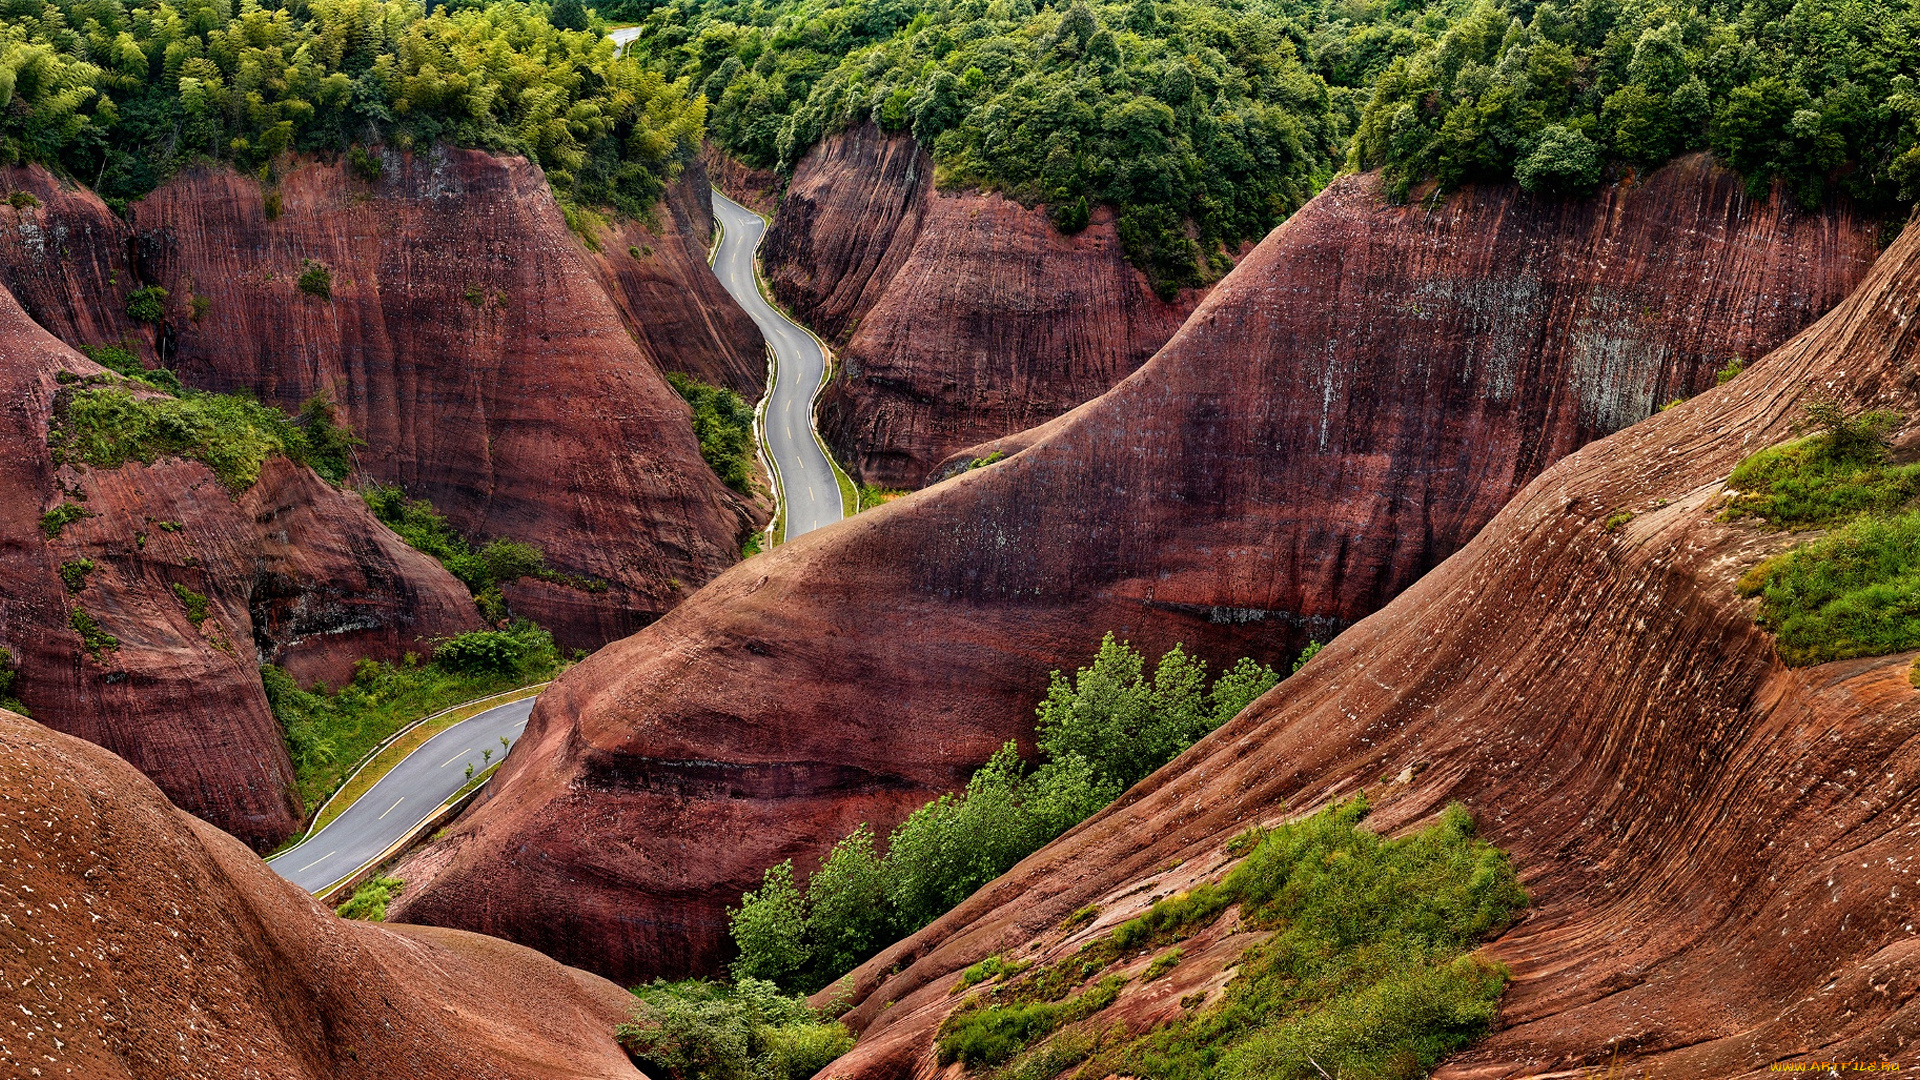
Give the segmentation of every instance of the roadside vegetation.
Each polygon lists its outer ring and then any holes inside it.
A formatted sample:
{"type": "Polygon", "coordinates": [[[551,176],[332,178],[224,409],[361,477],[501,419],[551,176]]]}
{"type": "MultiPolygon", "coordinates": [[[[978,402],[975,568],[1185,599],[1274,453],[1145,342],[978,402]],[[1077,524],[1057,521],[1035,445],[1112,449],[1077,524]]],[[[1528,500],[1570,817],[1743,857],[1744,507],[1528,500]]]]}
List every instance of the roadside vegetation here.
{"type": "Polygon", "coordinates": [[[126,378],[102,375],[70,381],[57,396],[48,441],[56,460],[111,470],[130,461],[152,462],[164,456],[180,456],[205,463],[231,491],[242,491],[253,486],[266,460],[279,455],[309,467],[334,484],[343,482],[352,469],[352,450],[360,442],[337,420],[331,399],[322,394],[308,400],[293,418],[246,395],[207,393],[180,388],[169,372],[166,380],[147,374],[126,378]]]}
{"type": "Polygon", "coordinates": [[[399,895],[405,884],[402,879],[387,877],[375,877],[357,887],[351,897],[336,908],[336,914],[343,918],[377,922],[385,921],[388,904],[399,895]]]}
{"type": "Polygon", "coordinates": [[[1736,467],[1727,485],[1734,492],[1721,516],[1723,520],[1756,519],[1777,529],[1829,528],[1825,534],[1758,564],[1738,582],[1740,593],[1760,598],[1756,620],[1775,635],[1778,654],[1793,666],[1920,648],[1920,510],[1912,505],[1920,489],[1920,464],[1892,465],[1885,434],[1904,420],[1895,413],[1869,412],[1849,417],[1834,401],[1818,399],[1808,405],[1807,425],[1816,430],[1800,440],[1760,451],[1736,467]]]}
{"type": "Polygon", "coordinates": [[[6,709],[23,716],[31,716],[29,711],[16,695],[16,686],[18,674],[18,663],[10,650],[0,647],[0,709],[6,709]]]}
{"type": "Polygon", "coordinates": [[[649,1074],[664,1080],[806,1080],[851,1048],[855,1040],[845,1026],[811,1009],[803,997],[785,994],[770,982],[746,978],[730,985],[701,980],[659,981],[632,989],[636,999],[630,1019],[616,1028],[616,1038],[649,1074]]]}
{"type": "Polygon", "coordinates": [[[1409,1077],[1425,1075],[1441,1058],[1468,1045],[1488,1029],[1509,976],[1504,967],[1471,951],[1523,911],[1528,899],[1503,851],[1475,838],[1471,816],[1456,803],[1434,825],[1402,838],[1387,839],[1359,827],[1369,805],[1359,796],[1300,820],[1240,839],[1247,856],[1222,880],[1165,899],[1059,962],[1041,967],[996,958],[965,973],[963,985],[983,985],[941,1026],[936,1045],[940,1061],[1010,1077],[1050,1077],[1080,1067],[1077,1075],[1127,1075],[1149,1080],[1317,1080],[1321,1077],[1409,1077]],[[1158,952],[1141,977],[1149,980],[1177,967],[1183,942],[1223,917],[1236,917],[1245,929],[1270,933],[1239,958],[1236,974],[1219,997],[1183,1000],[1187,1015],[1135,1037],[1097,1017],[1130,980],[1120,969],[1158,952]]]}
{"type": "Polygon", "coordinates": [[[1205,663],[1175,647],[1150,670],[1140,653],[1108,634],[1091,664],[1070,679],[1057,671],[1039,708],[1036,736],[1042,759],[1030,768],[1010,742],[975,773],[964,791],[942,796],[916,811],[888,837],[883,855],[871,830],[863,825],[838,843],[801,888],[790,859],[767,870],[760,888],[747,894],[731,913],[731,935],[740,954],[732,969],[736,978],[766,979],[786,989],[810,992],[825,987],[882,947],[926,925],[1022,859],[1117,798],[1122,792],[1237,713],[1280,680],[1275,671],[1245,658],[1210,681],[1205,663]]]}
{"type": "Polygon", "coordinates": [[[405,725],[425,715],[471,699],[550,679],[564,666],[550,633],[523,621],[506,630],[469,632],[440,643],[428,661],[410,653],[399,664],[360,660],[352,681],[334,691],[318,684],[304,690],[282,669],[268,664],[260,669],[269,706],[285,731],[304,811],[310,815],[342,782],[348,770],[367,753],[405,725]]]}
{"type": "MultiPolygon", "coordinates": [[[[8,75],[0,101],[0,163],[41,162],[87,183],[117,209],[151,190],[172,173],[199,160],[226,161],[271,183],[287,152],[343,153],[356,144],[426,149],[436,141],[524,155],[539,163],[563,204],[645,217],[700,139],[705,110],[686,85],[673,83],[635,61],[617,60],[599,22],[586,18],[578,3],[462,2],[428,8],[401,0],[311,0],[280,9],[142,0],[15,0],[0,23],[0,53],[8,75]]],[[[376,175],[378,156],[362,154],[355,169],[376,175]]]]}
{"type": "Polygon", "coordinates": [[[728,389],[711,385],[684,374],[670,371],[666,379],[692,408],[694,429],[702,457],[727,486],[743,494],[750,494],[755,452],[753,435],[754,411],[740,395],[728,389]]]}
{"type": "Polygon", "coordinates": [[[1744,176],[1757,197],[1779,179],[1810,209],[1835,191],[1882,209],[1920,196],[1920,62],[1911,46],[1920,36],[1920,4],[1820,0],[1653,4],[1586,0],[1552,3],[1483,0],[1417,52],[1394,61],[1381,75],[1359,125],[1350,162],[1361,169],[1382,166],[1396,195],[1431,176],[1446,189],[1469,181],[1514,179],[1532,191],[1581,193],[1601,183],[1609,166],[1652,167],[1686,151],[1707,149],[1744,176]]]}

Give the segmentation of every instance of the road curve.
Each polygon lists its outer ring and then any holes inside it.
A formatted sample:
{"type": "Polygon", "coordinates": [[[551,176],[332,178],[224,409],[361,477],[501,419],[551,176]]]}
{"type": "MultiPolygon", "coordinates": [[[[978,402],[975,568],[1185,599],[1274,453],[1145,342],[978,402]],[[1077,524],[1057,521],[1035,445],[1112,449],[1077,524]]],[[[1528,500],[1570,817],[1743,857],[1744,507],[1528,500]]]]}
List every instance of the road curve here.
{"type": "Polygon", "coordinates": [[[317,893],[345,877],[379,855],[424,820],[467,783],[466,765],[472,764],[476,775],[487,766],[482,751],[492,749],[491,762],[501,761],[505,753],[499,739],[518,740],[536,699],[529,697],[490,709],[441,731],[400,762],[348,808],[317,833],[269,861],[270,867],[301,888],[317,893]]]}
{"type": "Polygon", "coordinates": [[[778,470],[786,516],[787,539],[841,520],[846,514],[837,478],[813,431],[813,397],[825,376],[826,359],[819,341],[772,306],[757,289],[754,258],[767,224],[763,218],[715,190],[712,207],[725,232],[712,268],[730,295],[748,312],[776,353],[776,377],[765,412],[766,447],[778,470]]]}

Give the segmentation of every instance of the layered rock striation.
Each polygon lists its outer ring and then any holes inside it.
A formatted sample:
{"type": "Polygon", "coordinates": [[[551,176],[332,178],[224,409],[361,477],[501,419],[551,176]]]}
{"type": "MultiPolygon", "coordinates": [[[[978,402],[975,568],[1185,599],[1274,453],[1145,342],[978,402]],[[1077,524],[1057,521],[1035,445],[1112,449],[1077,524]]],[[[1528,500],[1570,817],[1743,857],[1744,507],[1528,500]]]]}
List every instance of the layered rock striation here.
{"type": "Polygon", "coordinates": [[[171,807],[152,784],[110,753],[0,710],[0,864],[7,866],[0,888],[9,916],[0,925],[9,960],[0,973],[0,1063],[10,1076],[190,1080],[259,1077],[293,1080],[387,1077],[606,1080],[640,1077],[611,1035],[632,999],[613,984],[504,942],[452,931],[342,921],[271,870],[230,836],[171,807]]]}
{"type": "MultiPolygon", "coordinates": [[[[248,389],[285,406],[328,392],[366,444],[358,458],[364,473],[430,500],[469,536],[532,541],[568,575],[607,583],[603,593],[528,579],[504,591],[515,610],[544,624],[567,646],[594,647],[638,629],[734,561],[756,511],[722,485],[700,457],[686,405],[663,379],[664,361],[629,331],[585,247],[569,230],[541,172],[527,161],[441,147],[417,156],[388,152],[376,180],[355,174],[348,163],[299,162],[270,190],[227,169],[190,170],[138,203],[135,214],[139,274],[169,289],[177,305],[168,360],[189,384],[213,389],[248,389]],[[317,265],[327,270],[327,296],[303,290],[299,281],[317,265]]],[[[758,345],[724,338],[709,353],[715,364],[730,353],[758,357],[758,345]]]]}
{"type": "Polygon", "coordinates": [[[391,660],[431,650],[433,640],[482,626],[468,590],[435,561],[408,546],[372,516],[360,498],[281,458],[267,460],[256,484],[231,492],[204,463],[171,457],[104,470],[54,461],[47,441],[63,379],[117,380],[30,321],[9,294],[0,290],[0,382],[7,405],[0,418],[0,596],[0,643],[17,667],[12,693],[52,725],[115,751],[154,779],[175,803],[257,846],[271,846],[293,831],[301,815],[282,731],[267,707],[258,668],[263,661],[282,665],[300,681],[345,682],[360,657],[391,660]],[[63,525],[50,524],[42,515],[66,506],[77,516],[63,525]],[[91,648],[82,628],[89,619],[96,634],[91,648]]]}
{"type": "Polygon", "coordinates": [[[801,318],[836,344],[843,370],[820,398],[820,428],[840,458],[864,483],[919,488],[934,464],[961,447],[1040,424],[1102,393],[1147,360],[1178,328],[1202,294],[1192,290],[1163,303],[1123,256],[1110,211],[1102,209],[1078,235],[1061,236],[1045,213],[992,194],[935,192],[932,160],[909,135],[887,136],[871,124],[824,140],[796,167],[762,251],[773,291],[801,318]]]}
{"type": "MultiPolygon", "coordinates": [[[[960,969],[998,951],[1008,960],[1055,960],[1161,897],[1223,872],[1231,837],[1365,790],[1376,807],[1370,826],[1388,832],[1420,825],[1452,799],[1472,809],[1486,838],[1510,851],[1531,895],[1531,912],[1488,947],[1514,973],[1494,1032],[1436,1076],[1622,1075],[1760,1077],[1822,1061],[1900,1061],[1920,1015],[1908,879],[1920,850],[1913,825],[1920,812],[1920,693],[1909,680],[1913,652],[1788,669],[1734,583],[1793,539],[1719,518],[1729,473],[1744,458],[1799,431],[1804,401],[1829,393],[1847,408],[1920,413],[1912,322],[1920,302],[1920,230],[1909,227],[1851,299],[1736,380],[1563,459],[1528,487],[1456,556],[1323,650],[1307,667],[1090,822],[1030,858],[938,922],[866,963],[855,975],[860,1045],[835,1068],[845,1078],[935,1076],[932,1046],[960,969]],[[1098,925],[1072,934],[1057,930],[1066,914],[1098,904],[1098,925]]],[[[1177,1011],[1176,1000],[1219,987],[1240,941],[1192,942],[1168,981],[1129,988],[1094,1028],[1122,1019],[1134,1030],[1177,1011]]]]}
{"type": "Polygon", "coordinates": [[[1153,655],[1179,642],[1217,665],[1244,654],[1285,665],[1311,636],[1323,640],[1377,609],[1457,549],[1554,459],[1707,385],[1730,358],[1757,356],[1779,345],[1851,291],[1873,261],[1878,227],[1841,207],[1801,214],[1787,201],[1750,202],[1737,180],[1698,157],[1581,201],[1537,200],[1510,188],[1469,189],[1433,206],[1387,206],[1374,177],[1343,178],[1267,238],[1205,301],[1152,362],[1105,395],[1052,422],[1022,451],[735,567],[655,626],[588,659],[545,693],[487,800],[409,867],[408,918],[493,932],[621,978],[715,969],[726,956],[724,909],[770,865],[791,856],[804,874],[833,839],[864,820],[884,834],[918,801],[956,786],[1005,739],[1026,736],[1049,670],[1084,664],[1110,629],[1153,655]]]}

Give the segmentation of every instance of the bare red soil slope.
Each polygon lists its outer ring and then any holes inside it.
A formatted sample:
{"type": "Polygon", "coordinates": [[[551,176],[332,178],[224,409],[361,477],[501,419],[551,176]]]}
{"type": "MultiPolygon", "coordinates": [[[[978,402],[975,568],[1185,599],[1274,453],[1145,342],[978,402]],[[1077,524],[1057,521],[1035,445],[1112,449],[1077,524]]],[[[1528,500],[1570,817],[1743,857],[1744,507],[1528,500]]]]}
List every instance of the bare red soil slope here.
{"type": "MultiPolygon", "coordinates": [[[[1030,858],[932,926],[874,958],[857,972],[859,1047],[834,1070],[847,1079],[934,1075],[931,1046],[957,970],[990,954],[1055,959],[1161,896],[1218,874],[1233,834],[1365,790],[1378,806],[1370,825],[1388,832],[1419,824],[1452,799],[1468,805],[1486,837],[1510,850],[1532,895],[1531,912],[1490,946],[1515,974],[1495,1033],[1438,1074],[1447,1077],[1573,1076],[1760,1077],[1777,1061],[1907,1061],[1920,1020],[1920,972],[1910,892],[1920,849],[1920,694],[1907,679],[1914,653],[1787,669],[1734,586],[1741,574],[1792,538],[1717,519],[1727,475],[1748,454],[1790,437],[1809,394],[1830,392],[1851,408],[1889,408],[1920,417],[1913,324],[1920,301],[1920,230],[1910,227],[1849,301],[1733,382],[1568,457],[1530,485],[1458,555],[1327,647],[1309,666],[1093,820],[1030,858]],[[1067,935],[1056,930],[1066,913],[1098,903],[1099,926],[1067,935]]],[[[1178,1011],[1182,995],[1220,986],[1239,942],[1192,947],[1167,981],[1132,987],[1091,1025],[1142,1024],[1178,1011]]]]}
{"type": "MultiPolygon", "coordinates": [[[[138,273],[171,291],[169,362],[191,386],[249,390],[286,406],[329,391],[366,444],[358,460],[368,475],[429,499],[462,530],[479,539],[507,537],[538,543],[557,569],[611,586],[596,593],[527,579],[505,591],[516,611],[540,621],[568,646],[594,647],[634,631],[734,561],[754,511],[724,486],[700,458],[686,405],[661,376],[676,365],[717,376],[760,354],[758,339],[715,338],[694,363],[678,365],[652,351],[624,320],[603,279],[609,261],[631,260],[624,247],[596,261],[569,231],[540,171],[525,160],[440,148],[422,155],[386,154],[380,178],[370,183],[340,164],[302,162],[270,191],[230,170],[203,169],[179,176],[137,205],[138,273]],[[329,269],[331,299],[309,295],[296,282],[312,263],[329,269]],[[204,298],[195,319],[190,298],[204,298]]],[[[696,337],[740,330],[733,320],[706,320],[689,294],[673,318],[696,337]]],[[[622,301],[631,317],[647,317],[639,269],[609,275],[637,291],[622,301]]],[[[656,260],[687,246],[656,249],[656,260]]]]}
{"type": "Polygon", "coordinates": [[[0,899],[8,916],[0,924],[8,959],[0,974],[0,1062],[9,1077],[75,1077],[84,1080],[334,1080],[402,1076],[417,1080],[481,1077],[538,1080],[640,1078],[611,1036],[630,999],[616,986],[515,945],[454,931],[345,922],[276,875],[230,836],[168,805],[154,786],[117,757],[13,714],[0,711],[0,899]]]}
{"type": "Polygon", "coordinates": [[[1109,629],[1155,655],[1180,640],[1217,665],[1243,653],[1286,664],[1311,634],[1325,636],[1372,612],[1469,539],[1527,481],[1557,457],[1712,379],[1725,358],[1771,349],[1846,294],[1870,265],[1876,228],[1841,209],[1805,216],[1780,203],[1748,203],[1735,180],[1695,158],[1633,187],[1570,203],[1535,201],[1506,188],[1462,192],[1435,209],[1385,207],[1371,177],[1343,179],[1269,237],[1207,299],[1154,361],[1105,396],[1052,423],[1030,449],[789,544],[730,571],[650,630],[600,652],[545,693],[490,798],[406,871],[421,887],[403,905],[409,919],[487,930],[618,977],[714,968],[725,958],[724,909],[770,865],[791,855],[804,872],[830,841],[866,820],[883,833],[932,792],[954,788],[1005,739],[1026,736],[1049,669],[1084,664],[1109,629]]]}
{"type": "Polygon", "coordinates": [[[118,381],[43,331],[0,289],[0,493],[0,642],[19,666],[14,692],[37,716],[118,753],[157,781],[175,803],[256,845],[271,846],[293,831],[300,815],[280,726],[268,711],[257,666],[279,663],[301,680],[345,681],[359,657],[398,660],[406,651],[428,652],[430,639],[481,627],[469,591],[432,559],[412,549],[372,517],[361,499],[282,459],[270,460],[253,486],[231,493],[205,464],[174,458],[104,470],[54,462],[47,441],[62,377],[118,381]],[[78,611],[118,643],[89,652],[74,624],[78,611]],[[68,503],[87,514],[48,536],[41,514],[68,503]],[[206,598],[206,616],[196,623],[176,585],[206,598]],[[77,591],[61,578],[86,563],[77,591]]]}
{"type": "Polygon", "coordinates": [[[1055,230],[1044,209],[1028,209],[994,194],[934,192],[932,160],[910,135],[887,136],[871,124],[827,139],[797,166],[764,245],[764,260],[775,294],[809,324],[835,342],[845,369],[821,397],[820,428],[844,464],[866,483],[916,489],[934,465],[960,447],[1034,426],[1102,393],[1147,360],[1177,329],[1203,293],[1191,289],[1170,303],[1160,301],[1123,256],[1109,211],[1100,211],[1087,229],[1069,238],[1055,230]]]}

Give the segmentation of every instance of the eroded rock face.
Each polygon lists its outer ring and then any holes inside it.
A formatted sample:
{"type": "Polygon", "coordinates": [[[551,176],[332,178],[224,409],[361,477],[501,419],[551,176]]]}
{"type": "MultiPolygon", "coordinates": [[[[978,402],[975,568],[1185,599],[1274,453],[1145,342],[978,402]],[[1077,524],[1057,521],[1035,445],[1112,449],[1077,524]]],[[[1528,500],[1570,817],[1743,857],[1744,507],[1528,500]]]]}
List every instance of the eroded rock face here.
{"type": "Polygon", "coordinates": [[[764,262],[776,295],[819,332],[834,340],[845,369],[821,396],[820,427],[842,462],[867,484],[918,488],[934,465],[961,447],[1040,424],[1102,393],[1147,360],[1172,335],[1203,294],[1191,289],[1170,303],[1160,301],[1122,255],[1110,212],[1103,210],[1077,236],[1061,236],[1042,209],[1030,210],[996,195],[935,193],[932,161],[910,136],[885,136],[870,125],[825,140],[797,166],[763,248],[764,262]]]}
{"type": "Polygon", "coordinates": [[[630,220],[616,223],[600,239],[602,250],[591,255],[596,273],[630,331],[665,370],[687,373],[705,382],[734,390],[752,404],[764,393],[767,365],[762,337],[745,310],[733,302],[706,262],[714,237],[711,189],[704,166],[698,160],[691,162],[656,210],[656,228],[630,220]]]}
{"type": "Polygon", "coordinates": [[[1841,208],[1806,216],[1781,203],[1749,203],[1736,180],[1697,158],[1576,203],[1533,200],[1508,187],[1461,192],[1434,209],[1385,206],[1374,177],[1343,178],[1264,241],[1211,295],[1151,363],[1104,396],[1049,424],[1024,451],[798,540],[734,568],[655,626],[588,659],[543,696],[488,800],[405,871],[421,887],[403,903],[408,918],[493,932],[621,978],[714,969],[726,958],[724,907],[784,857],[806,871],[834,838],[864,820],[884,834],[918,801],[956,786],[1006,738],[1025,736],[1049,669],[1082,665],[1110,629],[1153,656],[1179,641],[1216,665],[1243,654],[1286,665],[1310,636],[1325,637],[1376,610],[1460,546],[1556,457],[1706,385],[1728,358],[1766,353],[1847,294],[1872,263],[1877,226],[1841,208]]]}
{"type": "Polygon", "coordinates": [[[14,693],[35,713],[65,731],[109,748],[155,779],[175,803],[257,846],[271,846],[292,832],[301,816],[282,732],[267,707],[257,666],[277,662],[302,681],[344,682],[361,656],[397,661],[406,651],[429,653],[432,640],[482,626],[469,592],[435,561],[409,547],[373,518],[357,495],[333,488],[309,470],[278,458],[267,462],[254,486],[234,494],[201,463],[171,458],[102,470],[54,462],[46,442],[60,376],[115,380],[39,327],[0,289],[0,381],[8,406],[0,416],[0,643],[19,663],[14,693]],[[78,610],[118,643],[89,652],[74,622],[78,610]],[[69,502],[87,513],[48,537],[41,514],[69,502]],[[176,585],[205,599],[205,617],[195,622],[192,597],[175,592],[176,585]],[[90,563],[72,588],[61,578],[90,563]]]}
{"type": "MultiPolygon", "coordinates": [[[[1908,228],[1850,300],[1734,381],[1568,457],[1530,485],[1459,554],[1327,647],[1314,662],[1081,829],[1033,856],[928,929],[887,950],[856,972],[858,1046],[835,1070],[850,1079],[935,1076],[932,1045],[958,971],[988,955],[1055,960],[1164,895],[1224,871],[1226,841],[1249,826],[1307,813],[1364,788],[1377,807],[1369,825],[1385,832],[1422,825],[1451,799],[1472,809],[1486,838],[1510,850],[1532,898],[1532,912],[1489,946],[1514,972],[1495,1032],[1437,1077],[1567,1076],[1583,1069],[1654,1077],[1765,1077],[1775,1061],[1900,1061],[1920,1015],[1910,887],[1920,803],[1920,695],[1907,680],[1913,653],[1786,669],[1733,585],[1743,572],[1794,539],[1716,520],[1727,475],[1745,456],[1792,436],[1810,387],[1829,388],[1848,407],[1920,412],[1911,323],[1920,304],[1920,229],[1908,228]],[[1067,935],[1057,930],[1066,913],[1097,903],[1099,925],[1067,935]],[[1623,509],[1636,516],[1613,530],[1605,521],[1623,509]]],[[[1165,981],[1128,989],[1095,1029],[1123,1019],[1134,1029],[1175,1012],[1180,996],[1217,986],[1236,943],[1199,941],[1165,981]]]]}
{"type": "MultiPolygon", "coordinates": [[[[618,244],[597,260],[570,233],[540,171],[525,160],[442,148],[417,156],[388,153],[377,181],[356,177],[346,163],[300,162],[277,184],[278,216],[269,215],[260,183],[225,169],[188,171],[136,207],[138,271],[172,292],[168,361],[190,385],[219,390],[247,389],[289,408],[316,393],[329,392],[366,445],[358,456],[364,474],[429,499],[469,536],[528,540],[543,547],[552,566],[609,584],[603,593],[527,581],[507,594],[517,611],[544,624],[567,646],[594,647],[638,629],[734,561],[756,511],[724,487],[700,457],[686,406],[661,375],[670,368],[743,383],[761,359],[744,316],[706,318],[704,295],[685,295],[656,320],[651,298],[695,277],[697,263],[652,276],[618,244]],[[330,299],[308,294],[297,281],[315,263],[330,271],[330,299]],[[686,341],[676,360],[655,350],[653,338],[686,341]]],[[[665,265],[704,255],[676,226],[651,257],[665,265]]]]}
{"type": "Polygon", "coordinates": [[[39,166],[0,168],[0,192],[28,194],[37,205],[0,205],[0,280],[34,321],[69,345],[115,343],[151,360],[153,334],[126,315],[126,294],[139,286],[129,270],[130,227],[90,191],[60,182],[39,166]]]}
{"type": "Polygon", "coordinates": [[[11,915],[0,928],[9,959],[0,973],[0,1062],[11,1076],[208,1080],[253,1076],[292,1080],[404,1076],[426,1080],[478,1077],[536,1080],[640,1078],[611,1037],[631,998],[613,984],[504,942],[452,931],[342,921],[274,873],[230,836],[171,807],[149,781],[104,750],[0,711],[0,889],[11,915]]]}

